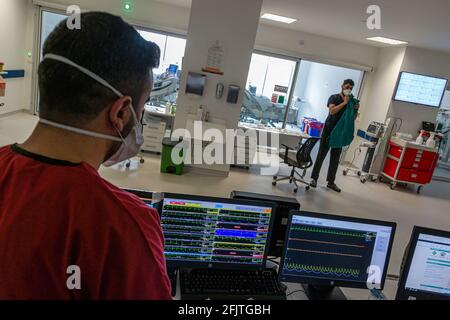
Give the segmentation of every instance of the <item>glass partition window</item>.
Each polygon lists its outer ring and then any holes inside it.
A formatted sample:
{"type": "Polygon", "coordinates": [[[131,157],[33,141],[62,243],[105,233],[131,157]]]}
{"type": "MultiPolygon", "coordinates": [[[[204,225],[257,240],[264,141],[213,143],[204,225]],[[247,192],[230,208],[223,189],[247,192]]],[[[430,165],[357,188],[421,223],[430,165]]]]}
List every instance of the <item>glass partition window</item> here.
{"type": "Polygon", "coordinates": [[[301,131],[304,117],[314,118],[323,123],[328,115],[327,101],[331,95],[340,93],[343,81],[347,79],[353,79],[355,83],[354,96],[358,97],[363,80],[364,72],[359,70],[312,62],[286,59],[260,54],[253,54],[245,94],[241,115],[241,126],[263,126],[269,128],[285,128],[289,131],[301,131]],[[296,69],[298,73],[295,75],[296,69]]]}
{"type": "MultiPolygon", "coordinates": [[[[57,13],[49,11],[41,11],[41,23],[40,32],[39,55],[39,63],[43,58],[43,48],[46,40],[50,34],[57,26],[62,21],[68,17],[61,13],[57,13]]],[[[36,79],[34,83],[35,89],[35,100],[34,105],[36,115],[39,113],[39,99],[38,84],[36,79]]]]}
{"type": "Polygon", "coordinates": [[[48,11],[42,11],[41,22],[41,42],[40,49],[41,47],[40,57],[41,61],[42,59],[42,52],[45,41],[53,30],[55,29],[57,25],[65,19],[67,18],[67,16],[63,14],[56,13],[48,11]]]}
{"type": "Polygon", "coordinates": [[[183,59],[186,47],[186,39],[142,30],[138,30],[142,37],[149,41],[155,42],[161,48],[161,58],[159,68],[154,70],[154,85],[148,105],[148,106],[152,111],[161,112],[175,113],[178,96],[183,59]]]}
{"type": "Polygon", "coordinates": [[[241,114],[241,123],[245,125],[262,125],[266,127],[278,128],[282,128],[284,123],[286,112],[296,67],[296,61],[258,54],[253,54],[246,88],[244,101],[241,114]]]}
{"type": "Polygon", "coordinates": [[[330,96],[336,94],[340,93],[343,81],[347,79],[352,79],[355,83],[353,95],[358,98],[363,79],[364,73],[365,72],[358,70],[318,63],[302,60],[300,66],[294,91],[291,108],[291,113],[295,113],[296,117],[289,117],[286,126],[288,129],[297,131],[301,129],[302,121],[305,117],[317,119],[320,122],[324,123],[329,113],[327,105],[330,96]]]}

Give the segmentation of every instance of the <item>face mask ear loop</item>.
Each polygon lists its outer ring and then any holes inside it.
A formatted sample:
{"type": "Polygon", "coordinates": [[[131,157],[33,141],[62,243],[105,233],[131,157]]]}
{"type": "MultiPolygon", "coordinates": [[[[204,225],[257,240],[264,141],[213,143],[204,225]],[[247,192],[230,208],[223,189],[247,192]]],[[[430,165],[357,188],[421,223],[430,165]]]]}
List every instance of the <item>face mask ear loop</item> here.
{"type": "Polygon", "coordinates": [[[124,145],[128,147],[128,145],[126,141],[123,137],[123,136],[116,126],[115,128],[116,130],[119,135],[121,140],[123,141],[121,142],[125,144],[124,145]]]}

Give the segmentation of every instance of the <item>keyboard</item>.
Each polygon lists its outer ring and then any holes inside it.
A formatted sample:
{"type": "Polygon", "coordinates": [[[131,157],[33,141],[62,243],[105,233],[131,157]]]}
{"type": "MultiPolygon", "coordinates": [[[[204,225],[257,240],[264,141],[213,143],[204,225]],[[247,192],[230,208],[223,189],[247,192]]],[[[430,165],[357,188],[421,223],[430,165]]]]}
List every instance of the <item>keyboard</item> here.
{"type": "Polygon", "coordinates": [[[275,270],[255,271],[239,270],[241,271],[220,270],[198,269],[192,270],[182,270],[180,275],[181,295],[181,300],[251,300],[286,300],[286,291],[278,281],[278,276],[275,270]]]}

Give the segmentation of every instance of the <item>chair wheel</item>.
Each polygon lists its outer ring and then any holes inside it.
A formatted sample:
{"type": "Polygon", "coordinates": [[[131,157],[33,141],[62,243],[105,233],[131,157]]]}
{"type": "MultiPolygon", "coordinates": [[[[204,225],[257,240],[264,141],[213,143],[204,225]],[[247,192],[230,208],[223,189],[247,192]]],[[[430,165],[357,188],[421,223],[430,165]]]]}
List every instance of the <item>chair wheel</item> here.
{"type": "Polygon", "coordinates": [[[142,158],[140,161],[141,164],[144,164],[145,162],[144,158],[143,160],[142,158]]]}
{"type": "Polygon", "coordinates": [[[131,166],[130,162],[129,164],[128,162],[126,165],[126,168],[130,168],[131,166]]]}
{"type": "Polygon", "coordinates": [[[360,171],[358,171],[357,174],[360,178],[362,176],[362,172],[360,171]]]}
{"type": "Polygon", "coordinates": [[[348,171],[346,170],[344,170],[343,173],[344,176],[347,176],[348,175],[348,171]]]}
{"type": "Polygon", "coordinates": [[[360,181],[363,185],[364,184],[367,182],[367,179],[365,178],[361,178],[360,181]]]}
{"type": "Polygon", "coordinates": [[[294,189],[294,193],[298,193],[298,189],[294,189]]]}
{"type": "Polygon", "coordinates": [[[278,179],[278,177],[276,176],[274,176],[273,179],[274,180],[278,179]]]}
{"type": "Polygon", "coordinates": [[[305,189],[307,190],[305,191],[308,191],[312,188],[309,186],[308,185],[305,189]]]}
{"type": "Polygon", "coordinates": [[[274,181],[272,184],[274,186],[278,185],[276,184],[278,183],[274,181]]]}

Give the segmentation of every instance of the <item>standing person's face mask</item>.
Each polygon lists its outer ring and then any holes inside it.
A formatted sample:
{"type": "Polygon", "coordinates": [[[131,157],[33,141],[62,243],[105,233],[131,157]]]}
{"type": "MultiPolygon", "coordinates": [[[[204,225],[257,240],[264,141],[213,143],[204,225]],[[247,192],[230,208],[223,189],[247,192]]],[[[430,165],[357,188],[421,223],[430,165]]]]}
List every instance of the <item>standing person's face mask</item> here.
{"type": "Polygon", "coordinates": [[[343,92],[344,95],[346,96],[350,96],[352,94],[352,90],[350,89],[345,89],[343,92]]]}
{"type": "MultiPolygon", "coordinates": [[[[121,145],[118,150],[103,163],[104,166],[109,167],[129,159],[137,155],[139,152],[144,142],[142,127],[138,120],[136,113],[132,105],[129,106],[132,113],[134,123],[134,127],[125,138],[117,128],[116,129],[120,137],[111,136],[85,130],[57,123],[43,119],[40,119],[40,123],[48,125],[65,130],[88,136],[119,142],[121,142],[121,145]]],[[[101,84],[115,93],[120,98],[124,96],[121,92],[117,90],[106,81],[94,73],[64,57],[52,54],[46,54],[43,59],[54,60],[72,66],[101,84]]]]}

